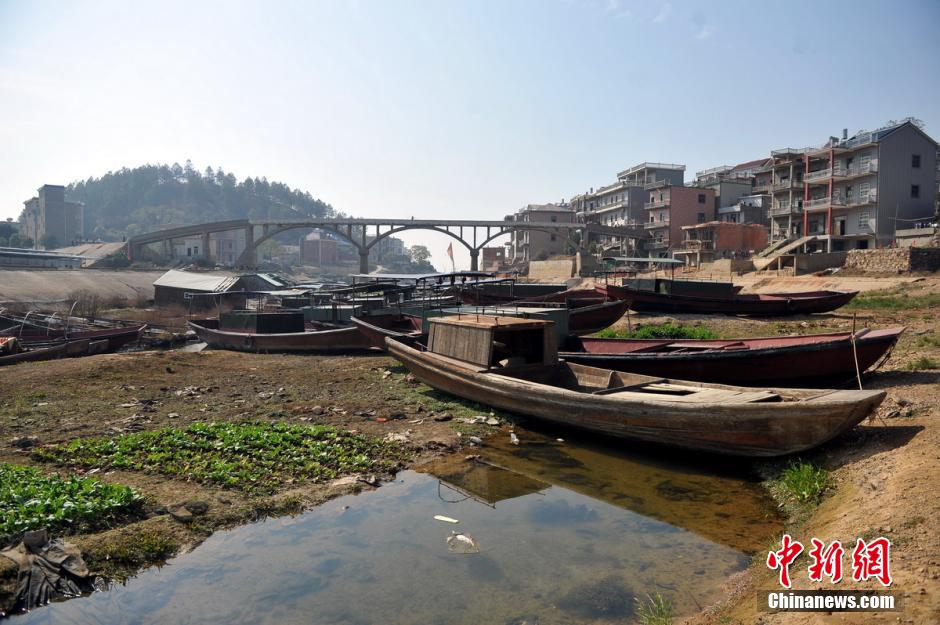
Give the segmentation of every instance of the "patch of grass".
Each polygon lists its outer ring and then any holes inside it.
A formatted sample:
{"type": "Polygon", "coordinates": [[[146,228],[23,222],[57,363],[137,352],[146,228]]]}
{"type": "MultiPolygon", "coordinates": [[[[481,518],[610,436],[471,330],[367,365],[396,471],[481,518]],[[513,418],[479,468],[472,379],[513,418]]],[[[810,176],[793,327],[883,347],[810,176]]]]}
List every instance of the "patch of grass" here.
{"type": "Polygon", "coordinates": [[[142,566],[167,560],[179,550],[180,544],[170,536],[155,530],[143,528],[129,528],[118,536],[106,541],[101,541],[85,550],[83,556],[87,563],[97,571],[113,576],[121,577],[125,571],[133,571],[142,566]]]}
{"type": "Polygon", "coordinates": [[[842,310],[880,310],[887,311],[937,307],[940,303],[940,293],[930,293],[922,295],[910,295],[897,291],[874,291],[859,294],[854,299],[844,306],[842,310]]]}
{"type": "Polygon", "coordinates": [[[916,360],[907,364],[906,368],[910,371],[925,370],[934,370],[940,368],[940,363],[926,356],[922,356],[916,360]]]}
{"type": "Polygon", "coordinates": [[[653,595],[647,595],[646,601],[642,601],[638,598],[635,598],[636,606],[636,614],[638,622],[642,625],[671,625],[673,621],[673,608],[672,603],[663,598],[658,591],[653,595]]]}
{"type": "Polygon", "coordinates": [[[253,421],[242,423],[213,423],[195,422],[184,428],[167,428],[130,434],[112,438],[86,438],[34,451],[35,459],[58,464],[157,473],[258,493],[275,492],[280,484],[309,480],[325,480],[360,471],[386,472],[394,469],[405,455],[400,446],[370,437],[352,434],[340,428],[318,425],[295,425],[253,421]]]}
{"type": "Polygon", "coordinates": [[[140,511],[143,501],[141,497],[128,487],[75,476],[61,477],[57,475],[45,475],[36,468],[0,463],[0,542],[5,537],[15,536],[25,531],[44,528],[52,532],[66,530],[74,532],[87,528],[104,527],[121,518],[140,511]]]}
{"type": "MultiPolygon", "coordinates": [[[[932,334],[926,334],[918,338],[916,344],[919,347],[927,347],[940,348],[940,335],[932,334]]],[[[931,320],[934,318],[932,316],[928,318],[931,320]]]]}
{"type": "Polygon", "coordinates": [[[621,329],[607,328],[594,335],[601,338],[624,338],[647,339],[697,339],[704,340],[718,338],[716,333],[705,327],[697,326],[684,326],[672,322],[639,326],[632,331],[621,329]]]}
{"type": "Polygon", "coordinates": [[[830,486],[830,479],[827,470],[810,463],[801,461],[789,464],[782,472],[779,479],[780,485],[789,497],[801,503],[818,503],[830,486]]]}

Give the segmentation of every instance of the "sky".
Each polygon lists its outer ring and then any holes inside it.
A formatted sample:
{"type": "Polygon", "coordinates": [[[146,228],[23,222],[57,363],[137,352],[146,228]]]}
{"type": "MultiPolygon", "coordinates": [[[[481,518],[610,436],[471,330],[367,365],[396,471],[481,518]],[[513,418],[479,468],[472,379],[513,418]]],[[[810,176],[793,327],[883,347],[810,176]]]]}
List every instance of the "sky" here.
{"type": "MultiPolygon", "coordinates": [[[[685,163],[687,180],[698,170],[765,157],[771,149],[819,144],[846,128],[852,133],[912,115],[924,121],[927,133],[940,140],[940,1],[863,1],[707,2],[602,0],[386,0],[226,2],[0,0],[0,218],[15,217],[41,184],[61,184],[147,163],[192,162],[197,168],[220,167],[238,177],[263,176],[306,191],[352,216],[498,220],[527,204],[557,201],[614,181],[617,172],[643,161],[685,163]]],[[[405,235],[406,244],[427,244],[439,269],[447,268],[445,234],[418,232],[405,235]]],[[[457,267],[468,266],[468,255],[456,244],[457,267]]]]}

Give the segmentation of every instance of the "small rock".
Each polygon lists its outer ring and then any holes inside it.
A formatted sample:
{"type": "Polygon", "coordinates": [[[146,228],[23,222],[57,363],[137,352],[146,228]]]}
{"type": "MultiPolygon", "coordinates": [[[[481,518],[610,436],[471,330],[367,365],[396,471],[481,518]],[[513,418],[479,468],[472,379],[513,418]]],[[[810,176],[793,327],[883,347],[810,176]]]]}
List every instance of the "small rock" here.
{"type": "Polygon", "coordinates": [[[317,415],[322,415],[324,412],[324,408],[320,405],[315,405],[311,410],[312,414],[317,415]]]}
{"type": "Polygon", "coordinates": [[[482,445],[483,441],[480,437],[475,436],[471,436],[467,439],[472,443],[478,445],[482,445]]]}
{"type": "Polygon", "coordinates": [[[172,412],[167,415],[168,418],[179,418],[180,416],[180,414],[175,412],[172,412]]]}
{"type": "Polygon", "coordinates": [[[437,422],[444,422],[449,421],[453,419],[452,415],[448,413],[438,414],[434,415],[433,420],[437,422]]]}
{"type": "Polygon", "coordinates": [[[496,418],[492,417],[491,417],[486,420],[486,424],[490,426],[497,426],[500,424],[500,420],[496,418]]]}
{"type": "Polygon", "coordinates": [[[192,500],[183,504],[184,508],[190,512],[193,516],[200,516],[206,514],[209,508],[208,502],[201,500],[192,500]]]}
{"type": "Polygon", "coordinates": [[[168,508],[168,512],[175,520],[184,523],[190,523],[193,519],[193,514],[183,505],[179,505],[168,508]]]}
{"type": "Polygon", "coordinates": [[[515,445],[519,445],[520,441],[516,434],[512,432],[510,432],[510,440],[511,444],[515,445]]]}
{"type": "Polygon", "coordinates": [[[415,409],[416,414],[417,413],[421,413],[425,411],[425,407],[422,405],[420,404],[419,403],[415,409]]]}
{"type": "Polygon", "coordinates": [[[38,437],[32,436],[25,436],[21,437],[14,437],[11,441],[12,445],[17,448],[22,449],[28,449],[33,447],[37,445],[39,441],[38,437]]]}
{"type": "Polygon", "coordinates": [[[903,407],[911,405],[912,403],[911,401],[905,398],[897,398],[896,401],[897,405],[903,407]]]}
{"type": "Polygon", "coordinates": [[[412,383],[413,384],[417,382],[416,378],[412,374],[408,374],[405,379],[408,383],[412,383]]]}

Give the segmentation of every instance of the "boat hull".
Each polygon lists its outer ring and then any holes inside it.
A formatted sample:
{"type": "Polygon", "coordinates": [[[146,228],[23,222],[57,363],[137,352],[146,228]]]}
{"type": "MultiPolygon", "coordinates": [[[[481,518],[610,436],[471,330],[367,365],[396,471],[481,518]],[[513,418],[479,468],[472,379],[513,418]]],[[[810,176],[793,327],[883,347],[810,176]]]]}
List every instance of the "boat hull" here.
{"type": "Polygon", "coordinates": [[[371,342],[354,326],[336,329],[308,332],[264,334],[223,331],[209,327],[198,322],[189,321],[188,325],[197,335],[204,342],[211,348],[258,353],[283,352],[307,353],[312,352],[339,352],[363,350],[371,348],[371,342]]]}
{"type": "Polygon", "coordinates": [[[622,286],[607,285],[606,292],[612,297],[631,300],[630,309],[639,312],[658,312],[741,315],[758,316],[783,316],[829,312],[847,304],[858,292],[824,291],[759,295],[754,294],[736,295],[730,298],[714,298],[665,294],[622,286]]]}
{"type": "Polygon", "coordinates": [[[616,299],[596,304],[574,308],[569,308],[569,315],[568,328],[570,334],[579,336],[594,333],[606,328],[618,321],[626,312],[630,305],[630,301],[616,299]]]}
{"type": "Polygon", "coordinates": [[[368,340],[371,346],[384,351],[386,347],[385,338],[391,338],[401,341],[407,344],[412,344],[423,336],[421,329],[421,319],[407,315],[391,314],[381,314],[379,315],[365,315],[360,317],[354,316],[350,320],[368,340]]]}
{"type": "Polygon", "coordinates": [[[829,391],[799,402],[748,403],[744,404],[702,403],[682,404],[658,401],[625,401],[606,396],[580,392],[464,366],[457,362],[389,340],[388,349],[416,378],[436,389],[461,397],[556,424],[629,440],[665,444],[692,450],[743,456],[768,457],[791,454],[815,447],[851,428],[871,413],[885,398],[884,391],[829,391]]]}
{"type": "Polygon", "coordinates": [[[746,385],[794,385],[818,386],[828,381],[842,381],[856,376],[855,356],[857,352],[859,371],[863,372],[875,364],[896,344],[904,328],[894,328],[859,334],[853,351],[850,333],[768,339],[731,339],[724,341],[689,341],[610,339],[578,339],[570,342],[571,351],[560,351],[559,356],[569,362],[653,376],[674,377],[695,381],[746,385]],[[648,351],[668,344],[679,344],[694,347],[691,351],[665,352],[648,351]],[[736,344],[741,343],[742,348],[701,350],[702,345],[736,344]]]}

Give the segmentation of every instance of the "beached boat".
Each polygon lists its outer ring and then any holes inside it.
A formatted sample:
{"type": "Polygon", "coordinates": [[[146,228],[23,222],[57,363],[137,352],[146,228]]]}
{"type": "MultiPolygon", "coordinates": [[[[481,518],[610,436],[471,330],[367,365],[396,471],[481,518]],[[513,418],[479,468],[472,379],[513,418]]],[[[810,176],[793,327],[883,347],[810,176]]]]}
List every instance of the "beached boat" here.
{"type": "Polygon", "coordinates": [[[535,303],[563,303],[571,307],[579,307],[603,302],[607,300],[607,296],[595,289],[585,289],[581,288],[561,290],[547,294],[530,296],[514,294],[507,292],[489,292],[482,289],[472,289],[460,290],[458,295],[463,304],[487,306],[509,304],[518,302],[535,303]]]}
{"type": "Polygon", "coordinates": [[[20,345],[17,339],[5,336],[0,353],[0,366],[62,358],[79,357],[109,352],[106,339],[95,341],[87,339],[65,340],[44,344],[20,345]]]}
{"type": "Polygon", "coordinates": [[[239,331],[221,330],[217,327],[218,321],[214,319],[188,320],[188,325],[210,348],[260,353],[277,352],[336,352],[360,350],[370,348],[371,342],[354,326],[326,329],[311,329],[301,332],[279,333],[256,333],[239,331]]]}
{"type": "Polygon", "coordinates": [[[409,345],[422,337],[422,316],[399,312],[365,313],[352,317],[351,321],[368,340],[373,347],[385,350],[385,338],[393,338],[409,345]]]}
{"type": "Polygon", "coordinates": [[[19,314],[4,310],[0,312],[0,336],[14,336],[24,345],[45,344],[53,341],[87,339],[94,341],[107,340],[106,351],[115,351],[139,339],[147,326],[145,323],[107,319],[89,319],[80,317],[62,316],[52,313],[33,311],[23,314],[19,314]]]}
{"type": "Polygon", "coordinates": [[[878,330],[864,329],[856,332],[854,349],[851,332],[793,336],[715,340],[617,339],[570,337],[563,346],[559,356],[569,362],[654,376],[669,376],[704,382],[734,383],[744,385],[791,384],[798,383],[810,386],[856,378],[856,357],[859,371],[863,372],[878,362],[894,347],[905,328],[897,327],[878,330]]]}
{"type": "Polygon", "coordinates": [[[338,352],[370,349],[371,342],[356,326],[336,327],[313,323],[303,324],[303,313],[258,313],[240,316],[263,318],[250,325],[243,323],[229,323],[232,313],[224,314],[217,319],[188,320],[188,326],[211,348],[250,352],[338,352]],[[291,315],[295,317],[290,326],[296,324],[296,316],[300,316],[300,327],[291,327],[288,331],[276,331],[283,328],[284,323],[269,323],[270,317],[275,315],[280,316],[291,315]]]}
{"type": "Polygon", "coordinates": [[[630,305],[630,301],[615,299],[573,308],[569,306],[569,312],[568,329],[570,334],[579,336],[597,332],[610,326],[620,319],[626,312],[630,305]]]}
{"type": "Polygon", "coordinates": [[[605,286],[608,296],[632,301],[629,309],[640,312],[658,312],[743,315],[758,316],[781,316],[829,312],[847,304],[858,292],[826,291],[768,294],[743,294],[737,293],[729,296],[717,297],[678,294],[667,292],[609,284],[605,286]]]}
{"type": "Polygon", "coordinates": [[[467,315],[432,319],[426,351],[388,338],[388,351],[418,379],[438,390],[558,425],[564,425],[626,439],[672,445],[688,449],[744,456],[777,456],[798,452],[820,445],[859,423],[884,400],[885,391],[758,389],[669,379],[580,365],[559,360],[550,321],[467,315]]]}

